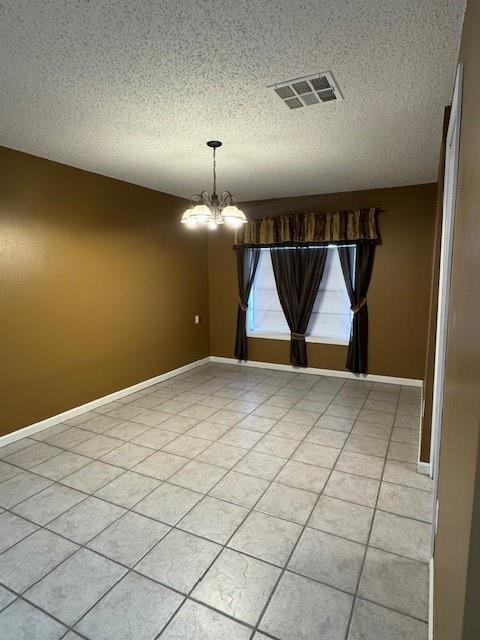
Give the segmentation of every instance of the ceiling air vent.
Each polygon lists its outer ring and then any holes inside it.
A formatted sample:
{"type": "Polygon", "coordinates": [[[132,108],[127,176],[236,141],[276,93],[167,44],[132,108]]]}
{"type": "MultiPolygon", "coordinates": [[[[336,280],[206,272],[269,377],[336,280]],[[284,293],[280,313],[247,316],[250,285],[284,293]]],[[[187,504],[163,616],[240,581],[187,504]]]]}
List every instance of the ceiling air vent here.
{"type": "Polygon", "coordinates": [[[343,97],[335,80],[332,73],[328,71],[312,75],[270,85],[281,100],[286,104],[289,109],[295,109],[322,103],[343,100],[343,97]]]}

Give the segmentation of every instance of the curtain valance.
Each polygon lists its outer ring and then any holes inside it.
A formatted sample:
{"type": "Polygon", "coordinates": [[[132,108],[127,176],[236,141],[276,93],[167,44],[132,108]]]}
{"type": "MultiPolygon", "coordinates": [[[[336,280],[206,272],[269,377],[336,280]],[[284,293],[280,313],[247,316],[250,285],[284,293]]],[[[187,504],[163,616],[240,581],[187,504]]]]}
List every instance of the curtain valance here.
{"type": "Polygon", "coordinates": [[[380,242],[376,218],[377,208],[364,208],[360,209],[329,212],[316,212],[290,215],[251,220],[236,231],[234,246],[253,247],[292,246],[304,245],[315,246],[336,243],[357,243],[361,242],[376,243],[380,242]]]}

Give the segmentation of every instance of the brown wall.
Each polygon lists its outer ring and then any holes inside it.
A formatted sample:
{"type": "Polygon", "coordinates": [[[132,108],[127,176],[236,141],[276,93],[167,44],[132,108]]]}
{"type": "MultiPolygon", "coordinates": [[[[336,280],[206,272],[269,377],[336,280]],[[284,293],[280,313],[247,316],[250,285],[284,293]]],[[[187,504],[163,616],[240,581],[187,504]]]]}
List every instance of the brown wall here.
{"type": "MultiPolygon", "coordinates": [[[[379,224],[383,243],[377,248],[373,274],[368,296],[370,330],[369,353],[369,372],[377,374],[422,379],[424,373],[435,218],[436,184],[261,201],[241,205],[249,216],[259,217],[310,211],[370,207],[380,207],[379,224]]],[[[233,357],[237,303],[236,270],[231,231],[223,230],[209,237],[210,338],[212,355],[233,357]]],[[[344,370],[347,348],[343,346],[308,343],[309,366],[315,367],[344,370]]],[[[289,342],[249,338],[249,359],[268,362],[289,363],[289,342]]]]}
{"type": "Polygon", "coordinates": [[[209,355],[208,315],[207,242],[205,237],[189,233],[178,222],[184,203],[181,199],[7,149],[0,148],[0,357],[0,435],[209,355]],[[192,320],[195,313],[201,314],[203,322],[195,327],[192,320]]]}
{"type": "Polygon", "coordinates": [[[477,640],[480,636],[480,496],[479,447],[480,411],[480,137],[480,3],[469,1],[466,13],[459,60],[464,63],[463,105],[460,150],[460,155],[451,283],[444,405],[439,482],[439,518],[435,557],[435,606],[436,640],[477,640]]]}
{"type": "MultiPolygon", "coordinates": [[[[210,236],[208,256],[206,235],[189,232],[177,223],[185,201],[171,196],[0,147],[0,171],[3,178],[0,194],[0,289],[3,293],[0,308],[2,355],[0,362],[0,383],[4,397],[0,409],[0,434],[4,434],[210,354],[232,357],[235,329],[237,289],[232,236],[225,230],[210,236]],[[201,313],[203,322],[193,326],[194,313],[201,313]],[[209,346],[209,298],[211,332],[209,346]]],[[[434,184],[411,187],[261,201],[243,205],[250,217],[311,210],[376,206],[382,209],[380,226],[383,242],[378,248],[369,296],[371,373],[416,378],[423,376],[436,188],[434,184]]],[[[249,339],[250,359],[288,364],[289,346],[287,341],[249,339]]],[[[346,346],[309,344],[309,364],[314,367],[345,369],[346,346]]]]}

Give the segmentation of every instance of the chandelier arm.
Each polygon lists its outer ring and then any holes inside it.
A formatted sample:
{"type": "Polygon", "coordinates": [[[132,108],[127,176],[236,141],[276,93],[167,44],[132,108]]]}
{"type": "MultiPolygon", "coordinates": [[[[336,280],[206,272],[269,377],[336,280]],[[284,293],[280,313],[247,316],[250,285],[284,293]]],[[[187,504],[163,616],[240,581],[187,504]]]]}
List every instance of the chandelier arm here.
{"type": "Polygon", "coordinates": [[[221,196],[220,203],[220,204],[222,208],[228,205],[229,205],[235,204],[236,200],[230,191],[224,191],[221,196]]]}
{"type": "Polygon", "coordinates": [[[207,204],[210,202],[210,198],[209,193],[207,189],[203,189],[200,193],[192,195],[190,198],[191,202],[196,204],[200,203],[207,204]]]}

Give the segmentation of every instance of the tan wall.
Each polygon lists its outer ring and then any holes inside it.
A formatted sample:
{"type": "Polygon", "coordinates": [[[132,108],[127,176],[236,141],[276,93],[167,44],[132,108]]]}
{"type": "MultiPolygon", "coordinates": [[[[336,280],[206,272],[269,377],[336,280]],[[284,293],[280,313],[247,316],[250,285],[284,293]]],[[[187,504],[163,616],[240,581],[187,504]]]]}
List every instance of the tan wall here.
{"type": "Polygon", "coordinates": [[[0,147],[0,344],[0,435],[209,355],[208,320],[207,242],[205,237],[194,236],[177,223],[184,201],[174,197],[0,147]],[[195,312],[202,315],[203,323],[197,326],[192,323],[195,312]]]}
{"type": "Polygon", "coordinates": [[[464,63],[464,80],[459,172],[454,239],[446,368],[446,372],[439,483],[439,522],[435,556],[435,598],[436,640],[477,640],[480,636],[480,474],[478,470],[479,456],[480,397],[480,136],[480,3],[470,1],[467,8],[459,60],[464,63]]]}
{"type": "MultiPolygon", "coordinates": [[[[377,249],[373,274],[368,296],[370,330],[369,353],[369,372],[377,374],[422,379],[424,374],[435,216],[436,184],[262,201],[242,205],[249,216],[259,217],[318,210],[340,209],[375,206],[383,210],[378,219],[383,242],[377,249]]],[[[237,287],[235,257],[232,248],[232,232],[222,230],[209,238],[209,266],[211,353],[216,356],[233,357],[237,304],[237,287]]],[[[309,366],[342,370],[345,366],[347,347],[343,346],[308,343],[309,366]]],[[[277,363],[289,363],[289,342],[249,338],[249,359],[277,363]]]]}

